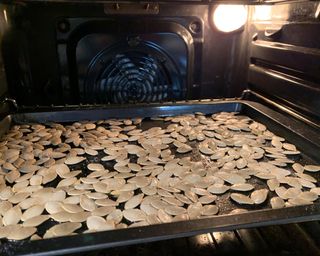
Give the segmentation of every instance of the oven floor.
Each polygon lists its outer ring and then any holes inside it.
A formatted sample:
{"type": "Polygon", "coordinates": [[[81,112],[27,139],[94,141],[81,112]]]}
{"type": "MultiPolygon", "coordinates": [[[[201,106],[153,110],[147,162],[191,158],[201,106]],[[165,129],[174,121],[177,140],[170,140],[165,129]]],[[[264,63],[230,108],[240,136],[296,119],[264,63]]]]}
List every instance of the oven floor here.
{"type": "Polygon", "coordinates": [[[143,256],[153,255],[160,256],[185,256],[194,255],[198,256],[227,255],[295,255],[299,256],[306,255],[311,255],[313,256],[320,255],[320,222],[306,222],[306,223],[282,225],[251,229],[245,229],[233,231],[209,233],[192,237],[175,239],[150,243],[108,249],[92,252],[88,252],[80,254],[73,254],[73,256],[130,256],[136,255],[143,256]]]}

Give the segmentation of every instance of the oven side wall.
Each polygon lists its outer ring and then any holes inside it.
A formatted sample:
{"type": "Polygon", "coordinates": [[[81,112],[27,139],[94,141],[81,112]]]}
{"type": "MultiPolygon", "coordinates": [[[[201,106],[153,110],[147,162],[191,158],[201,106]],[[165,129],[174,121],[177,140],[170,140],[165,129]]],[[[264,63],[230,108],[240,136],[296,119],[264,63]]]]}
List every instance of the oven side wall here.
{"type": "Polygon", "coordinates": [[[317,125],[320,119],[320,5],[320,1],[306,1],[302,2],[298,2],[279,4],[272,6],[251,6],[250,33],[250,42],[248,84],[251,99],[257,100],[279,109],[279,106],[283,109],[301,119],[307,119],[317,125]]]}
{"type": "MultiPolygon", "coordinates": [[[[4,35],[8,28],[8,27],[7,6],[3,5],[0,4],[0,50],[2,47],[2,40],[4,35]]],[[[7,92],[7,82],[5,73],[5,69],[4,64],[2,51],[0,51],[0,99],[3,99],[5,96],[7,92]]]]}

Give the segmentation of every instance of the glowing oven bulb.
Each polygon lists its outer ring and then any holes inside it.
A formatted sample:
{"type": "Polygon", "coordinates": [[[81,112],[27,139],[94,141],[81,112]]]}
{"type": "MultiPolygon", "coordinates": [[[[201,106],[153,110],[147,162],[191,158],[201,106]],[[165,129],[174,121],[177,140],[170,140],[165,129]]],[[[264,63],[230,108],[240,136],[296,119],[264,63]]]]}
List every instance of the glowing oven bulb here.
{"type": "Polygon", "coordinates": [[[213,15],[213,19],[215,27],[219,30],[223,32],[232,32],[239,29],[246,23],[247,19],[247,15],[248,15],[246,6],[241,5],[219,5],[215,10],[213,15]]]}

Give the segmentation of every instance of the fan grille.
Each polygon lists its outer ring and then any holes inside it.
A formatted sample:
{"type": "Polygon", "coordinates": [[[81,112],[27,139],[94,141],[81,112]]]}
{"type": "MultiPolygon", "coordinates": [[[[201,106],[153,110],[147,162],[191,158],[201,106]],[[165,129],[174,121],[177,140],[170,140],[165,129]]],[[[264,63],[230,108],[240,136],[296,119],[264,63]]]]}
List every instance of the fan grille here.
{"type": "Polygon", "coordinates": [[[131,49],[112,54],[111,51],[97,56],[88,72],[88,78],[85,84],[85,93],[87,100],[93,100],[97,103],[112,103],[119,104],[127,103],[158,102],[181,99],[183,92],[181,88],[181,78],[171,59],[161,52],[157,52],[147,51],[145,46],[143,50],[131,49]],[[96,63],[100,63],[99,67],[96,63]]]}
{"type": "Polygon", "coordinates": [[[170,94],[170,79],[161,67],[156,59],[150,56],[145,56],[137,55],[135,56],[132,54],[128,56],[123,54],[118,54],[106,68],[98,82],[99,83],[100,91],[105,91],[106,101],[114,103],[125,103],[148,102],[152,102],[163,101],[169,98],[170,94]]]}

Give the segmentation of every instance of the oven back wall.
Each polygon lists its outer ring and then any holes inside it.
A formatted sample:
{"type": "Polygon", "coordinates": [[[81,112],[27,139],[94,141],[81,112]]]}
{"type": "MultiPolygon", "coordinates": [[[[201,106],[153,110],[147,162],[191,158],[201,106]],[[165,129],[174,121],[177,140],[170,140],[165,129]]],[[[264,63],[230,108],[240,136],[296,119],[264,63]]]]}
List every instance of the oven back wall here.
{"type": "Polygon", "coordinates": [[[209,23],[212,6],[207,5],[179,4],[160,4],[158,14],[136,15],[124,15],[106,14],[104,4],[94,4],[28,3],[21,5],[9,5],[10,29],[4,35],[2,48],[10,93],[20,106],[79,104],[108,103],[132,103],[142,101],[168,101],[175,100],[231,97],[240,96],[245,87],[247,63],[247,30],[233,34],[224,34],[217,31],[209,23]],[[114,65],[118,73],[127,73],[122,77],[108,76],[107,63],[114,65]],[[113,87],[117,84],[123,85],[122,95],[113,87]],[[154,93],[153,97],[136,97],[149,92],[154,93]],[[118,67],[123,62],[127,63],[128,70],[118,67]],[[119,50],[121,44],[126,46],[125,54],[119,50]],[[134,83],[126,83],[122,82],[133,79],[134,83]],[[105,59],[96,59],[104,53],[105,59]],[[141,53],[145,54],[146,58],[141,58],[141,53]],[[146,79],[151,85],[146,86],[146,79]],[[111,84],[113,89],[106,88],[111,84]],[[118,48],[112,52],[112,47],[118,48]],[[152,85],[157,84],[157,89],[152,85]]]}

